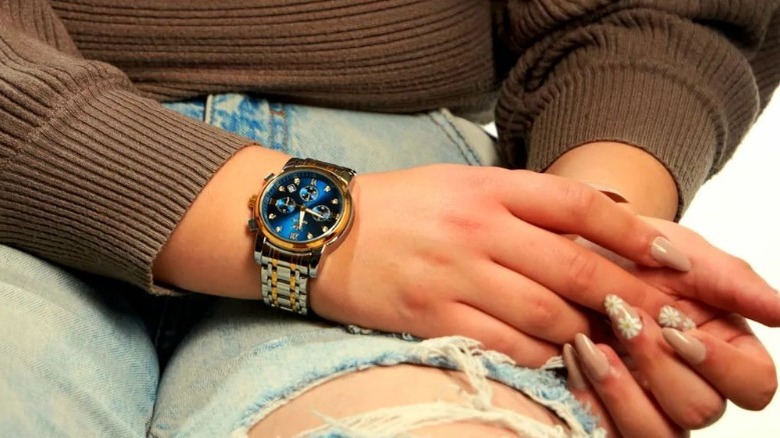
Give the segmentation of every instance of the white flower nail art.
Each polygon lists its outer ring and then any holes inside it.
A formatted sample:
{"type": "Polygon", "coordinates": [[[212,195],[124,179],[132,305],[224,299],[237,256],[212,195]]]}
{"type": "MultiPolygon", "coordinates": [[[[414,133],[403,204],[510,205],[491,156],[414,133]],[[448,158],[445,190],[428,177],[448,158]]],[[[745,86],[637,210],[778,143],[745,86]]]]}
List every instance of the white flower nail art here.
{"type": "Polygon", "coordinates": [[[630,340],[639,335],[643,327],[642,321],[636,312],[627,305],[624,300],[615,295],[608,295],[604,301],[604,307],[606,312],[612,321],[615,328],[624,339],[630,340]]]}
{"type": "Polygon", "coordinates": [[[622,299],[615,295],[608,295],[605,299],[604,304],[605,310],[610,317],[614,317],[617,316],[624,303],[622,299]]]}
{"type": "Polygon", "coordinates": [[[661,308],[658,318],[658,323],[663,327],[667,327],[685,331],[695,329],[696,325],[694,321],[682,312],[674,307],[668,305],[661,308]]]}
{"type": "Polygon", "coordinates": [[[641,320],[638,318],[627,314],[622,317],[618,319],[617,326],[623,337],[628,340],[632,339],[637,336],[643,327],[641,320]]]}
{"type": "Polygon", "coordinates": [[[668,305],[662,307],[659,315],[658,322],[662,327],[679,328],[682,323],[683,317],[680,311],[673,307],[668,305]]]}

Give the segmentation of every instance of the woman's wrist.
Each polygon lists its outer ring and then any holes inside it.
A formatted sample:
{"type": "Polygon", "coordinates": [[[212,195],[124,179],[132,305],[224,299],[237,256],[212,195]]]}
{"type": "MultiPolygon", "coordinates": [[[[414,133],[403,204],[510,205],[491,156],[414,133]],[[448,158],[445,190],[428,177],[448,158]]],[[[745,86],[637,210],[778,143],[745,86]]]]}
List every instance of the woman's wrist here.
{"type": "Polygon", "coordinates": [[[259,191],[265,175],[278,172],[290,157],[285,154],[255,145],[250,145],[240,150],[221,167],[204,188],[182,219],[155,260],[153,268],[155,280],[181,289],[215,295],[252,299],[260,299],[260,270],[253,260],[254,236],[246,226],[249,217],[248,198],[259,191]]]}
{"type": "Polygon", "coordinates": [[[678,191],[674,179],[665,166],[649,153],[635,146],[616,142],[593,142],[575,148],[558,158],[545,172],[591,184],[598,189],[599,185],[606,187],[626,200],[629,208],[642,215],[674,220],[678,209],[678,191]]]}

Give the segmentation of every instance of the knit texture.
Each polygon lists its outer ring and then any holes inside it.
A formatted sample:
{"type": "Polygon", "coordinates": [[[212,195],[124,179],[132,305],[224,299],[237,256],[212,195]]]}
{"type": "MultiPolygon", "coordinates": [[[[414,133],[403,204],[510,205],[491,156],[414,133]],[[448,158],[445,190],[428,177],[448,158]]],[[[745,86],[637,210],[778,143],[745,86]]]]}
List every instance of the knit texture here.
{"type": "Polygon", "coordinates": [[[543,171],[567,150],[595,140],[622,141],[647,150],[669,169],[678,186],[682,213],[698,187],[727,161],[780,80],[780,16],[776,0],[713,0],[704,2],[503,0],[359,0],[290,2],[285,0],[0,0],[0,243],[12,245],[57,263],[124,280],[152,292],[166,292],[152,284],[151,264],[187,209],[218,168],[249,141],[167,111],[159,102],[224,91],[255,92],[287,101],[372,111],[411,112],[444,107],[475,117],[494,108],[501,148],[513,166],[543,171]]]}

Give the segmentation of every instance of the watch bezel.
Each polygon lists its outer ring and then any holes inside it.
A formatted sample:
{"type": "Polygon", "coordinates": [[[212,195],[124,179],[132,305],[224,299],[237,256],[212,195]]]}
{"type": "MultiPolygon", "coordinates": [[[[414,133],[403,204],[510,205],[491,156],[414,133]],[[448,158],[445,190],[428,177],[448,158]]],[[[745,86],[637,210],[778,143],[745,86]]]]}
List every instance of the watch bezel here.
{"type": "Polygon", "coordinates": [[[258,232],[272,245],[281,250],[293,253],[305,253],[323,249],[328,245],[336,241],[350,227],[352,220],[352,199],[348,183],[336,173],[320,167],[307,165],[302,165],[287,169],[272,177],[267,178],[258,194],[252,209],[252,215],[258,227],[258,232]],[[338,188],[343,196],[343,201],[341,217],[332,228],[321,236],[313,240],[300,242],[294,242],[279,237],[269,229],[261,214],[260,207],[268,191],[272,187],[274,182],[294,172],[310,171],[320,174],[332,181],[338,188]]]}

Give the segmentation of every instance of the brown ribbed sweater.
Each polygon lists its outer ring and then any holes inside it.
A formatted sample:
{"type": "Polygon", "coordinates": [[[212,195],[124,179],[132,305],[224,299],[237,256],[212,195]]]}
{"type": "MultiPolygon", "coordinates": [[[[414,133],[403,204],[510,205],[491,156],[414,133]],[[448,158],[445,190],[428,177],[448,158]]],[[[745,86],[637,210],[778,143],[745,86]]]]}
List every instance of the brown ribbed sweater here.
{"type": "Polygon", "coordinates": [[[565,151],[591,140],[617,140],[644,148],[664,163],[677,181],[683,209],[698,187],[727,161],[780,79],[780,18],[777,1],[743,0],[672,1],[534,0],[491,2],[480,0],[343,0],[339,1],[227,0],[0,0],[0,243],[16,246],[54,262],[121,279],[152,291],[151,263],[184,213],[217,168],[248,141],[164,110],[158,102],[220,91],[254,91],[282,100],[375,111],[411,112],[446,106],[472,116],[494,108],[502,149],[514,165],[542,171],[565,151]]]}

